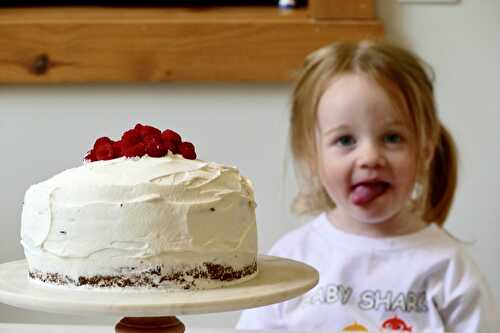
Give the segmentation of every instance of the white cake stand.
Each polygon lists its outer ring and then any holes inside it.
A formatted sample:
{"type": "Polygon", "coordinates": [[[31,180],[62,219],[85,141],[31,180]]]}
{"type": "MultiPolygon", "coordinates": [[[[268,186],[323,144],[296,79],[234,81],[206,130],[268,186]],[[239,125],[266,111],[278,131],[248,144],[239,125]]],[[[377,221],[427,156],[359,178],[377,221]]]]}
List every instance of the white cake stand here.
{"type": "Polygon", "coordinates": [[[252,280],[233,286],[217,289],[197,291],[131,291],[94,289],[84,290],[42,286],[30,280],[28,276],[28,269],[26,260],[14,261],[0,265],[0,302],[18,307],[41,311],[72,314],[113,314],[124,316],[115,327],[116,332],[125,333],[140,332],[161,333],[182,333],[185,327],[174,315],[197,314],[229,311],[262,306],[280,302],[299,296],[315,286],[319,278],[318,272],[314,268],[299,262],[278,257],[266,256],[258,256],[259,275],[252,280]]]}

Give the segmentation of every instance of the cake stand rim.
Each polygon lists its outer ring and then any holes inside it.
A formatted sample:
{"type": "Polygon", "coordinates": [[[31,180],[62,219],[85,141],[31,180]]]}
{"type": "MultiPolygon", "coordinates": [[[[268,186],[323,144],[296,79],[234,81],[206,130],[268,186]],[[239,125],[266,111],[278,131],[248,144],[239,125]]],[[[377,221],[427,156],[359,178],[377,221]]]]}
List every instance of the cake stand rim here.
{"type": "Polygon", "coordinates": [[[83,290],[52,286],[43,286],[31,281],[28,276],[26,259],[18,260],[0,264],[0,302],[13,306],[27,309],[47,312],[73,314],[104,314],[126,316],[151,316],[200,314],[233,311],[268,305],[285,301],[303,294],[318,284],[320,274],[311,266],[305,263],[291,259],[281,257],[265,255],[258,255],[257,260],[259,272],[256,278],[228,287],[196,291],[149,291],[139,292],[135,291],[125,292],[121,290],[83,290]],[[9,276],[17,279],[4,278],[6,270],[15,266],[18,271],[11,271],[9,276]],[[147,303],[143,300],[148,296],[154,298],[154,302],[147,303]],[[6,287],[7,283],[15,283],[13,287],[6,287]],[[286,275],[282,269],[287,269],[290,274],[286,275]]]}

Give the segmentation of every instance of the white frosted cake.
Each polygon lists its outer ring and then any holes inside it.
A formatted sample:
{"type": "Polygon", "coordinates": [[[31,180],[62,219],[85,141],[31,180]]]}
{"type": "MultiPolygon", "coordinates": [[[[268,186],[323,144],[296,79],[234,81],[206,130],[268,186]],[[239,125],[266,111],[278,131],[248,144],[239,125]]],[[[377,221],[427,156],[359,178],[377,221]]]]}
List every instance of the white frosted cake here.
{"type": "Polygon", "coordinates": [[[69,286],[171,289],[169,288],[196,289],[216,288],[245,281],[257,276],[257,239],[255,213],[255,204],[251,183],[235,168],[185,157],[169,152],[162,157],[141,156],[112,158],[108,160],[96,160],[65,171],[45,181],[30,187],[25,195],[22,217],[21,240],[29,267],[30,277],[41,282],[69,286]]]}

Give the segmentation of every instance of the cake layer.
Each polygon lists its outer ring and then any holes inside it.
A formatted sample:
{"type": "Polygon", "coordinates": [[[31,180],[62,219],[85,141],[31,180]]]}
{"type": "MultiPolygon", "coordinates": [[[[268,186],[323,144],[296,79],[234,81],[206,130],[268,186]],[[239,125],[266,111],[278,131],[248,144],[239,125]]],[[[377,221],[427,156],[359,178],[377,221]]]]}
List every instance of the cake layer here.
{"type": "Polygon", "coordinates": [[[248,267],[256,267],[257,243],[255,216],[255,203],[251,184],[236,168],[219,165],[215,163],[185,159],[178,155],[168,155],[160,158],[119,158],[107,161],[98,161],[65,171],[43,182],[30,187],[25,196],[22,218],[21,240],[33,277],[42,277],[49,273],[69,281],[78,281],[83,278],[112,277],[126,278],[138,272],[147,272],[159,266],[163,275],[176,271],[201,271],[209,265],[219,265],[227,270],[251,272],[245,275],[250,276],[255,272],[248,267]]]}

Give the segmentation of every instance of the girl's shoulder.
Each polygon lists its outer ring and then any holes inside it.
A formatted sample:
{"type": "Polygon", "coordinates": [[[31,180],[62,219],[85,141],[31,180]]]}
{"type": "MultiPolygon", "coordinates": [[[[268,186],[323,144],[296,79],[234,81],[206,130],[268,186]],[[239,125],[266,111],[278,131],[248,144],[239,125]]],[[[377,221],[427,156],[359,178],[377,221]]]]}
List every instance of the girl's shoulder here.
{"type": "Polygon", "coordinates": [[[423,244],[418,250],[421,257],[425,257],[427,261],[427,268],[430,273],[429,276],[434,276],[434,281],[445,288],[468,290],[478,288],[482,289],[487,288],[486,280],[471,252],[471,244],[459,239],[445,229],[434,225],[430,225],[429,240],[423,244]]]}

